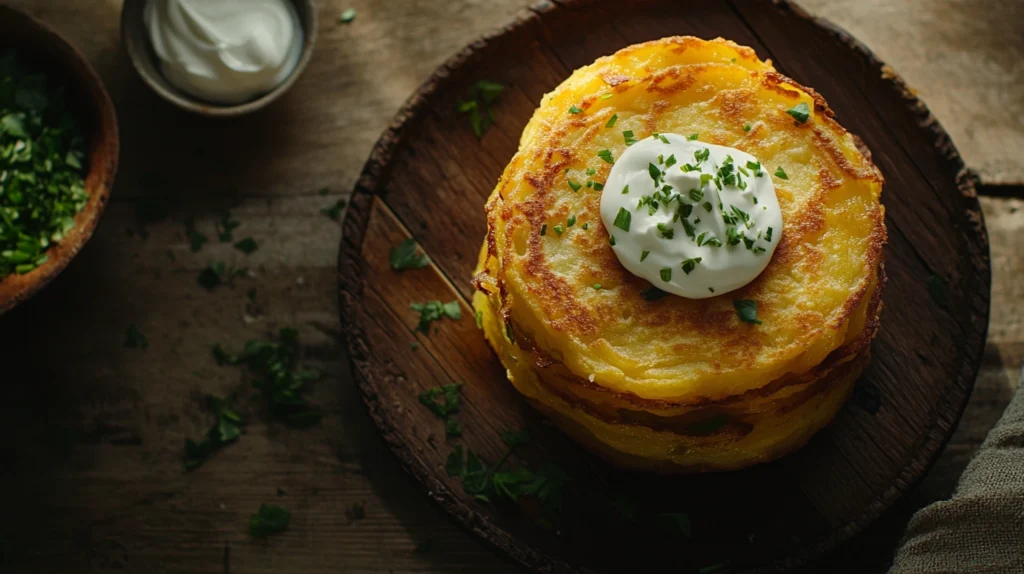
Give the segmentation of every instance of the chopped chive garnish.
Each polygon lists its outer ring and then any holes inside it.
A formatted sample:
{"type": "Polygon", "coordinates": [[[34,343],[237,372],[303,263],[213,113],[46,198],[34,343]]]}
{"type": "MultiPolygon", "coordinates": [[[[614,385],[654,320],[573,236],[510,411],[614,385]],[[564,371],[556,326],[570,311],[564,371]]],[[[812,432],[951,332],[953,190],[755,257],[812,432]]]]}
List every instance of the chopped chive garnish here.
{"type": "Polygon", "coordinates": [[[674,228],[667,226],[663,223],[658,223],[657,226],[658,233],[661,238],[670,240],[674,238],[674,228]]]}
{"type": "Polygon", "coordinates": [[[662,173],[660,169],[653,163],[649,163],[649,173],[652,179],[654,179],[656,183],[661,179],[662,173]]]}
{"type": "Polygon", "coordinates": [[[667,157],[664,164],[666,168],[666,169],[677,163],[677,161],[674,155],[674,154],[667,157]]]}
{"type": "Polygon", "coordinates": [[[775,172],[775,176],[779,178],[784,180],[788,180],[788,176],[782,167],[783,166],[779,166],[775,172]]]}
{"type": "Polygon", "coordinates": [[[606,162],[610,164],[614,163],[611,150],[605,149],[598,152],[596,155],[606,162]]]}
{"type": "Polygon", "coordinates": [[[772,240],[773,233],[773,229],[770,225],[766,230],[764,237],[765,241],[769,242],[769,244],[772,240]]]}
{"type": "Polygon", "coordinates": [[[761,170],[761,165],[759,162],[749,161],[746,163],[746,167],[755,172],[755,173],[761,170]]]}
{"type": "Polygon", "coordinates": [[[716,237],[710,237],[704,241],[704,246],[717,247],[722,247],[722,242],[716,237]]]}
{"type": "Polygon", "coordinates": [[[541,230],[540,233],[541,236],[545,236],[547,231],[547,224],[542,224],[541,230]]]}
{"type": "Polygon", "coordinates": [[[695,159],[698,164],[703,161],[708,160],[710,153],[709,148],[703,148],[694,153],[695,159]]]}
{"type": "Polygon", "coordinates": [[[704,195],[702,190],[698,189],[691,189],[688,193],[691,200],[695,202],[699,202],[703,199],[704,195]]]}
{"type": "Polygon", "coordinates": [[[630,130],[622,131],[623,134],[625,145],[630,146],[637,142],[634,136],[634,132],[630,130]]]}
{"type": "Polygon", "coordinates": [[[603,95],[599,98],[602,100],[605,100],[610,99],[613,95],[614,94],[608,93],[603,95]]]}
{"type": "Polygon", "coordinates": [[[702,261],[702,257],[697,257],[684,260],[681,265],[683,271],[688,275],[695,269],[696,265],[702,261]]]}
{"type": "Polygon", "coordinates": [[[593,288],[596,290],[600,290],[602,289],[602,285],[599,283],[597,283],[593,285],[593,288]]]}
{"type": "Polygon", "coordinates": [[[643,250],[641,254],[640,261],[642,262],[648,257],[650,252],[647,250],[643,250]]]}
{"type": "Polygon", "coordinates": [[[705,173],[702,173],[700,177],[701,186],[702,188],[708,185],[713,179],[713,175],[705,173]]]}
{"type": "Polygon", "coordinates": [[[692,133],[694,134],[690,134],[687,139],[691,141],[694,141],[698,139],[699,135],[698,133],[692,133]]]}
{"type": "Polygon", "coordinates": [[[748,132],[752,129],[752,125],[749,123],[748,123],[743,126],[743,130],[746,132],[748,132]]]}
{"type": "Polygon", "coordinates": [[[608,128],[612,128],[615,124],[618,118],[617,114],[613,114],[613,116],[607,122],[605,127],[608,128]]]}
{"type": "Polygon", "coordinates": [[[766,252],[765,248],[759,246],[755,246],[752,250],[752,251],[755,255],[760,254],[766,252]]]}
{"type": "Polygon", "coordinates": [[[631,213],[621,206],[613,223],[613,225],[627,232],[630,230],[631,220],[631,213]]]}
{"type": "Polygon", "coordinates": [[[597,182],[593,182],[593,189],[599,191],[603,190],[604,186],[604,184],[597,182]]]}
{"type": "Polygon", "coordinates": [[[581,229],[586,230],[589,228],[589,222],[584,222],[581,229]]]}
{"type": "Polygon", "coordinates": [[[570,114],[578,114],[582,113],[583,110],[578,107],[574,104],[568,110],[570,114]]]}
{"type": "Polygon", "coordinates": [[[670,144],[669,140],[663,135],[659,134],[660,135],[656,136],[662,143],[666,144],[670,144]]]}
{"type": "Polygon", "coordinates": [[[703,202],[702,206],[707,212],[711,212],[712,210],[712,204],[709,202],[703,202]]]}
{"type": "Polygon", "coordinates": [[[790,109],[786,112],[800,123],[805,123],[809,118],[810,111],[807,102],[802,102],[790,109]]]}
{"type": "Polygon", "coordinates": [[[566,223],[566,227],[570,227],[574,226],[577,220],[577,218],[575,214],[571,214],[568,218],[566,223]]]}
{"type": "Polygon", "coordinates": [[[715,292],[713,288],[712,287],[708,287],[709,292],[713,293],[715,292]]]}
{"type": "Polygon", "coordinates": [[[571,189],[575,192],[577,192],[581,189],[582,185],[579,183],[571,179],[567,179],[568,184],[571,189]]]}
{"type": "Polygon", "coordinates": [[[338,19],[338,23],[351,23],[355,19],[357,14],[356,10],[352,8],[349,8],[341,12],[338,19]]]}
{"type": "Polygon", "coordinates": [[[587,188],[592,188],[594,184],[595,183],[591,180],[587,180],[586,185],[587,188]]]}
{"type": "Polygon", "coordinates": [[[625,185],[621,193],[624,194],[628,194],[629,192],[629,184],[625,185]]]}
{"type": "Polygon", "coordinates": [[[733,303],[740,320],[747,323],[758,324],[763,324],[757,317],[757,302],[752,300],[734,300],[733,303]]]}
{"type": "Polygon", "coordinates": [[[671,280],[672,274],[672,268],[662,268],[660,271],[660,276],[663,282],[668,282],[671,280]]]}
{"type": "Polygon", "coordinates": [[[610,238],[609,242],[611,246],[613,246],[617,243],[616,242],[614,235],[611,235],[610,238]]]}
{"type": "Polygon", "coordinates": [[[561,224],[556,224],[553,228],[554,231],[559,235],[561,235],[564,231],[564,230],[561,224]]]}
{"type": "Polygon", "coordinates": [[[591,168],[587,168],[585,171],[586,175],[591,176],[596,174],[596,169],[591,168]]]}

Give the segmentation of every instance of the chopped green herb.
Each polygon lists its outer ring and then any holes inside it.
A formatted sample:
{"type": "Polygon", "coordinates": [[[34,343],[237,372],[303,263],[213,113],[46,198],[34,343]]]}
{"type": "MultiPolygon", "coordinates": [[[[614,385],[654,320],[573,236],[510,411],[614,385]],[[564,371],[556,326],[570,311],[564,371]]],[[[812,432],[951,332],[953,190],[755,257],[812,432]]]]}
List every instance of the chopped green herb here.
{"type": "Polygon", "coordinates": [[[611,235],[610,238],[609,242],[611,246],[615,246],[616,242],[614,235],[611,235]]]}
{"type": "Polygon", "coordinates": [[[190,244],[190,249],[193,253],[200,251],[203,245],[208,242],[207,236],[197,231],[195,227],[194,219],[190,217],[185,220],[186,234],[190,244]]]}
{"type": "Polygon", "coordinates": [[[310,405],[299,393],[307,382],[319,380],[321,373],[318,369],[297,369],[300,349],[297,330],[293,328],[281,328],[276,342],[255,340],[247,341],[240,355],[227,354],[218,344],[213,350],[217,364],[245,364],[252,375],[252,385],[261,395],[270,417],[280,420],[290,426],[301,428],[311,426],[321,421],[321,413],[310,405]]]}
{"type": "Polygon", "coordinates": [[[242,224],[238,221],[231,219],[231,214],[229,210],[225,210],[220,213],[216,223],[219,242],[226,243],[233,241],[233,231],[242,224]]]}
{"type": "Polygon", "coordinates": [[[545,236],[547,231],[547,224],[542,224],[541,228],[540,233],[541,236],[545,236]]]}
{"type": "Polygon", "coordinates": [[[702,261],[702,257],[697,257],[684,260],[681,265],[683,271],[688,275],[695,269],[696,265],[702,261]]]}
{"type": "Polygon", "coordinates": [[[614,94],[608,93],[606,94],[604,94],[598,99],[602,100],[606,100],[610,99],[613,95],[614,94]]]}
{"type": "Polygon", "coordinates": [[[596,169],[591,168],[587,168],[585,172],[587,174],[585,175],[591,176],[596,174],[596,169]]]}
{"type": "Polygon", "coordinates": [[[763,324],[757,317],[757,302],[752,300],[734,300],[733,303],[738,315],[739,319],[743,322],[755,324],[763,324]]]}
{"type": "MultiPolygon", "coordinates": [[[[631,213],[621,206],[612,225],[627,232],[630,230],[631,222],[631,213]]],[[[613,240],[614,242],[614,235],[613,240]]]]}
{"type": "Polygon", "coordinates": [[[186,471],[194,470],[203,464],[207,458],[220,448],[238,438],[241,433],[240,427],[244,425],[244,421],[234,410],[229,399],[220,399],[211,395],[207,397],[207,403],[210,410],[215,414],[216,420],[214,425],[207,433],[204,438],[197,442],[187,439],[185,443],[183,461],[186,471]]]}
{"type": "Polygon", "coordinates": [[[709,159],[710,152],[709,148],[703,148],[695,152],[694,153],[695,160],[698,164],[709,159]]]}
{"type": "Polygon", "coordinates": [[[415,342],[411,342],[410,346],[411,350],[417,350],[420,348],[420,344],[419,343],[414,341],[415,342]]]}
{"type": "Polygon", "coordinates": [[[746,132],[748,132],[752,129],[752,125],[749,123],[748,123],[743,126],[743,130],[746,132]]]}
{"type": "Polygon", "coordinates": [[[461,310],[458,301],[453,301],[443,304],[439,301],[434,300],[423,303],[414,303],[409,306],[412,310],[417,312],[421,315],[416,329],[425,334],[429,334],[429,329],[432,322],[440,320],[446,316],[453,320],[457,320],[461,318],[461,310]]]}
{"type": "Polygon", "coordinates": [[[629,184],[625,185],[621,193],[624,194],[628,194],[629,192],[629,184]]]}
{"type": "Polygon", "coordinates": [[[568,110],[570,114],[578,114],[582,113],[583,110],[578,107],[574,104],[568,110]]]}
{"type": "Polygon", "coordinates": [[[672,274],[672,268],[662,268],[659,273],[660,273],[660,277],[663,281],[667,282],[671,280],[672,274]]]}
{"type": "Polygon", "coordinates": [[[711,212],[712,210],[712,204],[709,202],[703,202],[702,206],[707,212],[711,212]]]}
{"type": "Polygon", "coordinates": [[[699,135],[698,133],[693,133],[689,135],[687,139],[691,141],[694,141],[698,139],[699,135]]]}
{"type": "Polygon", "coordinates": [[[446,385],[432,388],[425,391],[418,396],[419,402],[425,406],[441,419],[447,419],[448,416],[458,411],[460,407],[459,402],[459,390],[461,387],[461,383],[453,383],[446,385]]]}
{"type": "Polygon", "coordinates": [[[199,285],[208,290],[212,290],[224,282],[226,268],[224,263],[219,261],[213,261],[203,270],[197,278],[199,285]]]}
{"type": "Polygon", "coordinates": [[[613,128],[618,118],[617,114],[613,114],[613,115],[608,121],[605,126],[607,128],[613,128]]]}
{"type": "Polygon", "coordinates": [[[805,123],[809,118],[810,110],[808,104],[805,102],[801,102],[794,107],[786,112],[798,121],[800,123],[805,123]]]}
{"type": "Polygon", "coordinates": [[[594,183],[592,180],[587,180],[586,185],[587,188],[592,188],[594,183]]]}
{"type": "Polygon", "coordinates": [[[614,164],[612,153],[609,149],[605,149],[598,152],[596,155],[606,162],[610,164],[614,164]]]}
{"type": "Polygon", "coordinates": [[[445,423],[446,436],[453,437],[458,437],[462,435],[462,429],[460,424],[456,421],[452,419],[448,419],[445,423]]]}
{"type": "Polygon", "coordinates": [[[249,523],[249,535],[256,538],[263,538],[286,530],[290,521],[290,512],[284,508],[274,505],[261,504],[259,510],[251,516],[249,523]]]}
{"type": "Polygon", "coordinates": [[[564,230],[561,224],[557,224],[553,226],[553,230],[559,235],[563,234],[564,230]]]}
{"type": "Polygon", "coordinates": [[[703,200],[704,195],[702,190],[698,189],[691,189],[688,193],[691,200],[695,202],[699,202],[703,200]]]}
{"type": "Polygon", "coordinates": [[[346,207],[347,203],[345,199],[338,199],[335,203],[328,207],[320,209],[320,212],[335,221],[339,221],[342,210],[346,207]]]}
{"type": "Polygon", "coordinates": [[[677,161],[674,155],[675,154],[671,155],[667,158],[666,159],[664,164],[666,169],[677,163],[677,161]]]}
{"type": "Polygon", "coordinates": [[[473,132],[478,138],[482,138],[484,134],[495,121],[490,107],[504,89],[503,85],[487,80],[480,80],[474,84],[469,93],[469,99],[465,101],[460,101],[457,107],[458,111],[467,115],[473,132]]]}
{"type": "Polygon", "coordinates": [[[657,231],[660,238],[670,240],[674,238],[674,228],[663,223],[657,223],[657,231]]]}
{"type": "Polygon", "coordinates": [[[258,249],[258,245],[256,241],[251,237],[247,237],[234,244],[234,247],[239,250],[248,255],[252,253],[258,249]]]}
{"type": "Polygon", "coordinates": [[[483,329],[483,312],[478,310],[474,312],[475,323],[478,329],[483,329]]]}
{"type": "Polygon", "coordinates": [[[594,290],[601,290],[602,286],[600,283],[597,283],[592,286],[594,290]]]}
{"type": "Polygon", "coordinates": [[[643,250],[641,254],[640,261],[642,262],[648,257],[650,252],[647,250],[643,250]]]}
{"type": "Polygon", "coordinates": [[[83,132],[75,114],[74,101],[61,85],[29,68],[10,51],[0,51],[0,280],[13,273],[26,274],[47,261],[46,251],[54,244],[60,242],[76,224],[74,218],[85,206],[89,200],[83,179],[87,171],[83,132]]]}
{"type": "Polygon", "coordinates": [[[653,286],[640,292],[641,296],[648,301],[654,301],[663,298],[667,293],[653,286]]]}
{"type": "Polygon", "coordinates": [[[574,226],[577,220],[577,218],[575,214],[571,214],[568,218],[566,223],[566,227],[570,227],[574,226]]]}
{"type": "Polygon", "coordinates": [[[768,226],[764,236],[765,241],[769,242],[769,244],[772,240],[773,232],[773,228],[770,226],[768,226]]]}
{"type": "Polygon", "coordinates": [[[581,229],[586,230],[589,228],[589,222],[584,222],[581,229]]]}
{"type": "Polygon", "coordinates": [[[352,8],[349,8],[340,13],[339,20],[338,18],[339,23],[351,23],[355,19],[357,14],[356,10],[352,8]]]}
{"type": "Polygon", "coordinates": [[[398,271],[420,269],[428,266],[430,262],[429,258],[425,254],[420,251],[416,242],[413,238],[407,238],[390,250],[390,265],[392,269],[398,271]]]}
{"type": "Polygon", "coordinates": [[[662,176],[661,170],[653,163],[649,163],[649,174],[651,178],[655,181],[655,185],[657,185],[659,181],[662,176]]]}
{"type": "Polygon", "coordinates": [[[630,130],[625,130],[627,131],[623,131],[624,142],[626,146],[630,146],[634,144],[638,141],[634,136],[634,132],[630,130]]]}
{"type": "Polygon", "coordinates": [[[133,322],[127,328],[123,347],[137,349],[144,349],[148,348],[148,340],[133,322]]]}
{"type": "Polygon", "coordinates": [[[779,166],[775,172],[775,176],[779,178],[784,180],[788,180],[788,176],[784,170],[782,166],[779,166]]]}

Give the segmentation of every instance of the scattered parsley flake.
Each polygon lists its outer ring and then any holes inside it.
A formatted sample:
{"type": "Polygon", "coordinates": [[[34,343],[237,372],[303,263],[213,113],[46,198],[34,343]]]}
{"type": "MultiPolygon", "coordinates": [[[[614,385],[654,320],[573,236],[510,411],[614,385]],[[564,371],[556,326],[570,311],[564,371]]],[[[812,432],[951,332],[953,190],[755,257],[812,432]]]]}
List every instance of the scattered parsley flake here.
{"type": "Polygon", "coordinates": [[[418,245],[413,238],[407,238],[390,250],[390,265],[392,269],[398,271],[420,269],[428,266],[430,262],[429,258],[419,250],[418,245]]]}
{"type": "Polygon", "coordinates": [[[791,109],[787,110],[787,113],[797,120],[801,124],[806,122],[809,118],[810,112],[809,105],[805,102],[801,102],[791,109]]]}
{"type": "Polygon", "coordinates": [[[753,324],[762,324],[762,321],[757,318],[757,302],[752,300],[734,300],[733,303],[738,315],[740,321],[753,324]]]}
{"type": "Polygon", "coordinates": [[[691,141],[695,141],[698,140],[699,134],[697,133],[693,133],[689,135],[687,139],[691,141]]]}
{"type": "Polygon", "coordinates": [[[606,162],[610,164],[614,164],[612,153],[609,149],[605,149],[598,152],[596,155],[606,162]]]}
{"type": "MultiPolygon", "coordinates": [[[[631,213],[621,206],[612,225],[627,232],[630,230],[631,222],[631,213]]],[[[613,240],[614,242],[614,235],[613,240]]]]}
{"type": "Polygon", "coordinates": [[[743,131],[748,132],[752,129],[752,125],[749,123],[748,123],[743,126],[743,131]]]}
{"type": "Polygon", "coordinates": [[[481,138],[494,122],[491,105],[505,88],[500,84],[486,80],[480,80],[474,84],[469,93],[469,99],[465,101],[460,101],[457,107],[457,111],[466,114],[473,132],[477,138],[481,138]]]}
{"type": "Polygon", "coordinates": [[[631,130],[627,130],[622,132],[623,133],[624,141],[626,146],[630,146],[636,143],[637,141],[634,136],[634,132],[631,130]]]}
{"type": "Polygon", "coordinates": [[[234,244],[234,247],[240,251],[248,255],[254,252],[258,249],[258,244],[252,237],[248,237],[241,240],[234,244]]]}
{"type": "Polygon", "coordinates": [[[650,252],[647,250],[643,250],[641,254],[640,261],[642,262],[648,257],[650,252]]]}
{"type": "Polygon", "coordinates": [[[139,330],[136,324],[132,323],[127,328],[124,343],[124,348],[140,349],[144,349],[148,348],[148,341],[144,334],[139,330]]]}
{"type": "Polygon", "coordinates": [[[659,273],[662,281],[667,282],[671,281],[672,273],[672,268],[662,268],[659,273]]]}
{"type": "Polygon", "coordinates": [[[249,523],[249,535],[255,538],[264,538],[273,534],[281,532],[287,529],[290,521],[290,512],[284,508],[274,505],[261,504],[259,510],[251,516],[249,523]]]}
{"type": "Polygon", "coordinates": [[[597,290],[601,290],[602,289],[602,285],[599,283],[597,283],[593,285],[593,289],[597,290]]]}
{"type": "Polygon", "coordinates": [[[356,18],[357,12],[354,8],[349,8],[340,13],[338,21],[340,23],[350,23],[356,18]]]}
{"type": "Polygon", "coordinates": [[[613,114],[604,127],[609,128],[615,127],[614,126],[618,118],[617,114],[613,114]]]}
{"type": "Polygon", "coordinates": [[[418,399],[421,404],[425,406],[438,417],[445,421],[450,415],[459,411],[460,407],[460,394],[461,383],[452,383],[446,385],[430,388],[418,395],[418,399]]]}
{"type": "Polygon", "coordinates": [[[628,194],[629,192],[629,184],[625,185],[621,193],[622,194],[628,194]]]}
{"type": "Polygon", "coordinates": [[[784,180],[788,180],[788,176],[784,170],[782,166],[779,166],[775,172],[775,176],[779,178],[784,180]]]}
{"type": "Polygon", "coordinates": [[[578,114],[582,113],[583,110],[578,107],[574,104],[569,108],[568,112],[571,114],[578,114]]]}
{"type": "Polygon", "coordinates": [[[541,236],[545,236],[547,231],[547,224],[542,224],[541,228],[540,233],[541,236]]]}
{"type": "Polygon", "coordinates": [[[570,188],[571,188],[573,192],[577,192],[582,188],[582,184],[579,183],[571,179],[567,179],[568,184],[570,188]]]}
{"type": "Polygon", "coordinates": [[[429,329],[432,322],[440,320],[446,316],[453,320],[457,320],[461,318],[461,309],[457,300],[442,304],[439,300],[422,303],[413,303],[409,307],[420,314],[417,330],[425,334],[429,335],[429,329]]]}
{"type": "Polygon", "coordinates": [[[575,214],[571,214],[568,218],[566,223],[566,227],[570,227],[574,226],[577,220],[577,218],[575,214]]]}
{"type": "Polygon", "coordinates": [[[688,275],[695,269],[696,265],[702,261],[702,257],[697,257],[684,260],[681,265],[682,270],[688,275]]]}

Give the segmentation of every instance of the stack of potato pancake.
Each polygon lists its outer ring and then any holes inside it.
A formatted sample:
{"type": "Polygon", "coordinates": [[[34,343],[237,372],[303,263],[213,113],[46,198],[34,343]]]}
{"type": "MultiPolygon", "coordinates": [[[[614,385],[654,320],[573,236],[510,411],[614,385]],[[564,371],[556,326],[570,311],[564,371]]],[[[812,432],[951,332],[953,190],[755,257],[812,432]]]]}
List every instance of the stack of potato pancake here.
{"type": "Polygon", "coordinates": [[[886,238],[881,201],[883,178],[818,94],[779,73],[750,49],[728,41],[675,37],[631,46],[578,70],[544,99],[522,134],[520,145],[486,205],[488,228],[476,274],[474,303],[486,335],[519,392],[578,442],[619,466],[669,473],[735,469],[776,458],[800,447],[838,413],[868,361],[870,342],[877,330],[883,284],[882,251],[886,238]],[[612,166],[604,149],[619,158],[629,141],[626,130],[636,139],[659,133],[695,135],[700,141],[733,147],[757,157],[773,180],[783,216],[782,238],[767,268],[752,282],[732,292],[698,300],[667,294],[626,270],[616,258],[600,214],[601,191],[612,166]],[[741,320],[736,301],[756,301],[757,321],[741,320]],[[789,111],[804,101],[809,117],[801,122],[789,111]]]}

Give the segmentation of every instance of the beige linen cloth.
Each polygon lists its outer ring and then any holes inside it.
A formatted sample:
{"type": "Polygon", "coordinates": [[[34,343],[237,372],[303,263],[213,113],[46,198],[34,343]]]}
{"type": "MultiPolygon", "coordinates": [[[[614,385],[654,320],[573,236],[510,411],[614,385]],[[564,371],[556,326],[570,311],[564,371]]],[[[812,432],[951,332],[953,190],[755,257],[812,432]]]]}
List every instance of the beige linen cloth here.
{"type": "Polygon", "coordinates": [[[902,544],[897,552],[890,574],[972,574],[977,573],[1024,574],[1024,372],[1023,370],[1016,395],[963,474],[951,500],[937,502],[918,511],[912,519],[902,544]]]}

